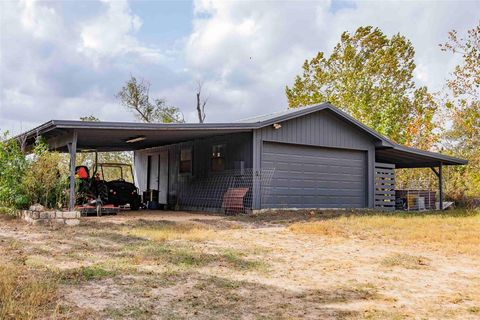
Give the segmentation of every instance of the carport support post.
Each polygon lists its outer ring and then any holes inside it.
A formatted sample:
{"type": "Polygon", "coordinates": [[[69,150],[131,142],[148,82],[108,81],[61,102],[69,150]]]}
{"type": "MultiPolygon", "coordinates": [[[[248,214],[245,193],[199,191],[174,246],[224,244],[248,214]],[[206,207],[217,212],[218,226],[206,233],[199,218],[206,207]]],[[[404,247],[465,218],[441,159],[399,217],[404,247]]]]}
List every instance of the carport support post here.
{"type": "Polygon", "coordinates": [[[438,170],[439,189],[439,209],[442,210],[443,210],[443,186],[442,169],[442,163],[440,163],[438,168],[439,172],[438,170]]]}
{"type": "Polygon", "coordinates": [[[69,153],[70,155],[70,180],[69,201],[69,210],[73,210],[75,205],[75,166],[77,143],[77,133],[75,130],[73,133],[72,142],[67,144],[69,153]]]}
{"type": "Polygon", "coordinates": [[[442,167],[442,163],[439,163],[438,167],[438,171],[433,167],[431,167],[432,171],[434,172],[438,179],[439,197],[439,210],[443,210],[443,186],[442,167]]]}

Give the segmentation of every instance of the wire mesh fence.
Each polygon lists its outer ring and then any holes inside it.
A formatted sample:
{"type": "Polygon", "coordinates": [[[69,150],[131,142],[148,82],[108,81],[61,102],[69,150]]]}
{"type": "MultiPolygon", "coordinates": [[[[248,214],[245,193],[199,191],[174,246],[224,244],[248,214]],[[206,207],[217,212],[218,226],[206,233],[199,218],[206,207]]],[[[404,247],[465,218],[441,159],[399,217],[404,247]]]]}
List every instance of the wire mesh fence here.
{"type": "Polygon", "coordinates": [[[230,213],[243,213],[251,211],[253,204],[253,200],[254,184],[259,189],[258,191],[262,197],[266,196],[268,189],[275,169],[264,169],[256,173],[250,168],[241,168],[243,169],[227,170],[220,173],[211,174],[205,177],[186,177],[179,181],[177,203],[179,207],[185,210],[193,210],[212,211],[230,213]]]}
{"type": "Polygon", "coordinates": [[[431,180],[416,180],[414,181],[410,181],[407,183],[402,184],[396,188],[395,192],[396,204],[396,210],[416,211],[431,210],[436,210],[436,193],[431,187],[432,185],[431,180]]]}

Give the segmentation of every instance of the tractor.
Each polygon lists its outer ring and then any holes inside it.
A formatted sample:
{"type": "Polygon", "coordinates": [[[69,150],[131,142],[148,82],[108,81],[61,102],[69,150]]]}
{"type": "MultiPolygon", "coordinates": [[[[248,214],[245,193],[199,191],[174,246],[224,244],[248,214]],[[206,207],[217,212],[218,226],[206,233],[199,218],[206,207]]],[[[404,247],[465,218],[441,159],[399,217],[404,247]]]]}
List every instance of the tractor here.
{"type": "Polygon", "coordinates": [[[133,171],[130,164],[118,163],[99,163],[95,162],[92,175],[90,175],[90,171],[87,166],[82,165],[76,167],[77,187],[76,205],[83,214],[95,213],[99,216],[106,213],[115,213],[119,211],[120,207],[125,207],[128,205],[131,210],[138,210],[141,205],[141,199],[138,190],[134,184],[133,171]]]}

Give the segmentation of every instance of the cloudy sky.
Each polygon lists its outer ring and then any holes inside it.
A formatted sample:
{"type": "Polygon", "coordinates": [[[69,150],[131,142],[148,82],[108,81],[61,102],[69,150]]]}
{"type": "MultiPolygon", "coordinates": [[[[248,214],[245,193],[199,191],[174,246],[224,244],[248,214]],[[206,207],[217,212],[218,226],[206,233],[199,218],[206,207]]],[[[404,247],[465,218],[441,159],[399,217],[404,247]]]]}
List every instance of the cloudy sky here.
{"type": "Polygon", "coordinates": [[[418,85],[428,85],[432,91],[441,90],[455,63],[454,57],[439,50],[438,44],[446,40],[448,30],[455,29],[462,33],[479,23],[480,1],[408,1],[379,2],[351,1],[240,1],[93,1],[1,1],[0,9],[0,131],[9,130],[13,133],[28,129],[51,119],[77,119],[82,116],[93,115],[105,121],[130,121],[134,118],[118,104],[114,96],[131,74],[151,82],[151,97],[163,97],[171,104],[181,108],[188,122],[195,122],[195,89],[197,80],[204,82],[204,92],[208,95],[207,122],[229,121],[254,115],[282,110],[287,106],[284,89],[300,71],[303,61],[314,56],[319,51],[330,52],[344,30],[354,32],[357,27],[364,25],[379,26],[388,36],[399,32],[411,39],[415,47],[417,68],[415,75],[418,85]]]}

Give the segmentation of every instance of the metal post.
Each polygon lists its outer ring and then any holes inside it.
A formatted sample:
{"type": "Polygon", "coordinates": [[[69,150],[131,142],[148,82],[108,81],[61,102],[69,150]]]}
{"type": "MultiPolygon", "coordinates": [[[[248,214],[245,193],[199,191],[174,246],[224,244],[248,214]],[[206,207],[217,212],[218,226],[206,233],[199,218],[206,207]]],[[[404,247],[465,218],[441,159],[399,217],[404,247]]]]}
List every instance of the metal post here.
{"type": "Polygon", "coordinates": [[[442,210],[443,210],[443,186],[442,169],[442,163],[440,163],[439,166],[438,176],[439,186],[439,209],[442,210]]]}
{"type": "Polygon", "coordinates": [[[75,205],[75,164],[77,144],[77,133],[75,130],[73,133],[72,142],[67,145],[69,150],[70,158],[70,182],[69,203],[69,210],[73,210],[75,205]]]}

